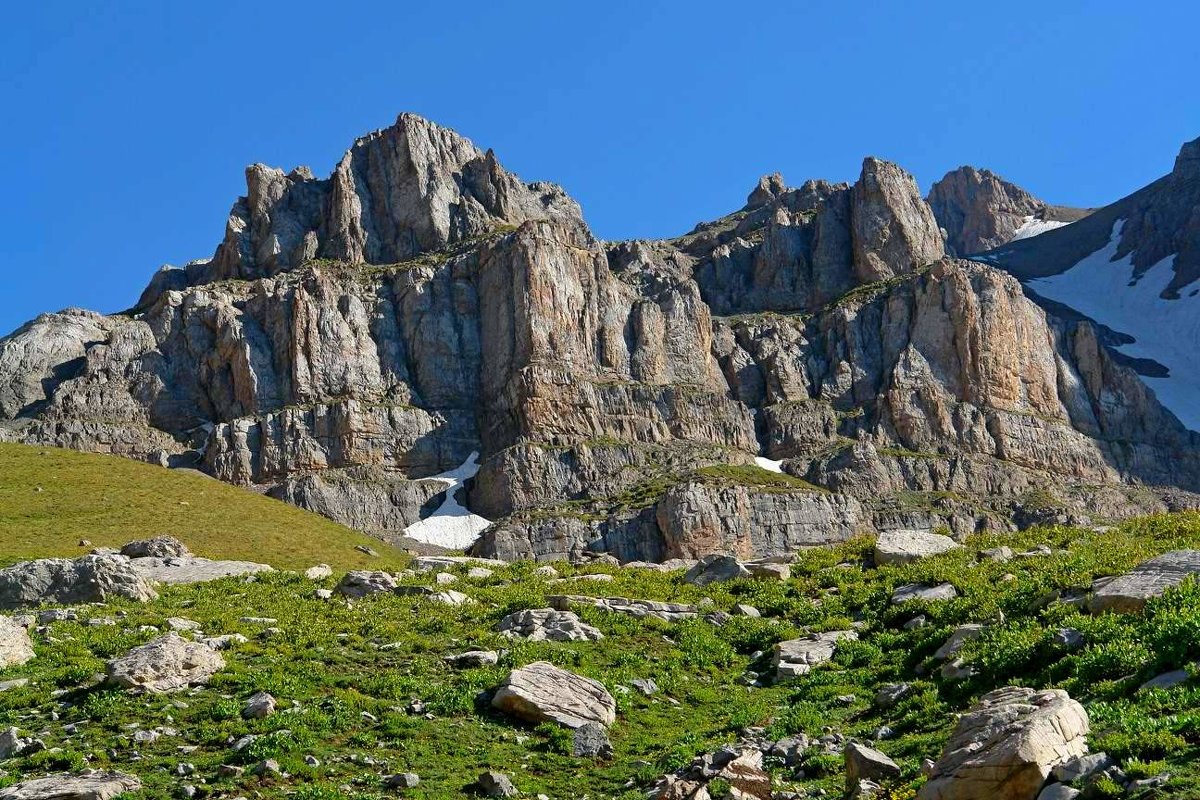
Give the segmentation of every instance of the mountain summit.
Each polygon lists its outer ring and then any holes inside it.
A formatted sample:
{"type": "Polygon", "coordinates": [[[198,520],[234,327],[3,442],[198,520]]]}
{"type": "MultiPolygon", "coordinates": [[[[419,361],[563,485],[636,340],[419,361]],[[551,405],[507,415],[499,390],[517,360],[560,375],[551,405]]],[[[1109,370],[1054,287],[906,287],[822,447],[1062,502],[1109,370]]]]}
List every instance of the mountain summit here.
{"type": "MultiPolygon", "coordinates": [[[[987,172],[944,180],[936,203],[926,203],[911,176],[894,164],[867,157],[854,185],[810,180],[793,189],[777,175],[760,180],[743,208],[672,240],[607,243],[593,237],[574,202],[551,183],[525,184],[460,135],[406,113],[393,126],[357,140],[328,178],[252,165],[213,259],[159,272],[132,311],[111,317],[75,309],[40,316],[0,342],[0,438],[104,452],[206,471],[386,538],[462,546],[503,558],[574,558],[605,551],[622,560],[657,560],[719,552],[766,556],[879,530],[947,527],[957,534],[1057,520],[1080,521],[1200,505],[1198,441],[1124,362],[1106,349],[1103,330],[1077,315],[1050,314],[1028,298],[1017,279],[994,265],[947,257],[944,228],[954,249],[1007,232],[1016,214],[1046,215],[987,172]],[[1004,226],[979,217],[1003,207],[1004,226]]],[[[1103,223],[1102,211],[1028,241],[1032,243],[1103,223]]],[[[1129,229],[1149,231],[1147,215],[1129,229]]]]}

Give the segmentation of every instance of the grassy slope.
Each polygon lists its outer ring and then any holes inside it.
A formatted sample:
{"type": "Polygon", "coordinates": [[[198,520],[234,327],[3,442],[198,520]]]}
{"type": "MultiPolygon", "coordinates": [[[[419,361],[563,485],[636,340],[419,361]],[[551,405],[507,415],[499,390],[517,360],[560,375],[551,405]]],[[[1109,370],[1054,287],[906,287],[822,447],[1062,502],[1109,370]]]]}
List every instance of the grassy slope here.
{"type": "MultiPolygon", "coordinates": [[[[1161,672],[1191,665],[1200,657],[1200,585],[1192,583],[1154,603],[1145,615],[1091,617],[1054,600],[1054,593],[1088,585],[1095,576],[1119,573],[1152,554],[1200,543],[1200,515],[1184,514],[1134,521],[1105,534],[1063,527],[973,539],[961,550],[909,566],[862,569],[870,541],[802,553],[786,583],[743,581],[697,589],[674,575],[610,568],[614,582],[553,584],[531,575],[531,564],[511,565],[487,579],[456,582],[477,603],[452,609],[415,596],[386,596],[354,603],[313,599],[314,583],[284,572],[247,584],[234,580],[169,589],[154,603],[84,609],[84,616],[126,614],[115,627],[56,622],[37,642],[38,657],[25,666],[0,671],[0,680],[27,675],[32,685],[0,693],[0,715],[62,750],[9,761],[1,784],[53,769],[112,766],[136,772],[147,783],[140,797],[174,797],[180,785],[206,779],[212,796],[338,800],[395,796],[380,789],[382,776],[407,769],[421,774],[421,785],[405,797],[461,798],[464,786],[486,767],[508,772],[525,795],[635,799],[653,777],[733,738],[743,726],[761,724],[777,737],[799,731],[818,737],[825,726],[863,740],[883,724],[896,733],[877,745],[903,765],[904,777],[889,796],[906,799],[920,782],[920,758],[937,756],[959,712],[996,685],[1061,686],[1086,705],[1092,718],[1092,747],[1109,751],[1135,776],[1169,770],[1175,776],[1163,797],[1200,798],[1200,687],[1194,682],[1169,690],[1138,694],[1139,683],[1161,672]],[[616,757],[607,764],[571,758],[561,731],[517,724],[489,710],[486,695],[511,667],[543,658],[604,682],[619,700],[618,720],[612,731],[616,757]],[[92,677],[107,659],[154,635],[137,629],[175,614],[195,619],[210,633],[243,632],[252,640],[227,654],[228,665],[207,688],[178,696],[141,698],[96,686],[92,677]],[[749,601],[770,618],[737,618],[719,629],[700,621],[668,624],[588,609],[580,614],[606,634],[601,642],[535,643],[506,641],[492,630],[506,612],[545,606],[545,594],[565,592],[685,601],[710,597],[718,610],[749,601]],[[756,689],[741,684],[744,671],[767,669],[751,655],[800,632],[843,628],[860,621],[862,641],[841,646],[833,662],[791,683],[756,689]],[[929,657],[959,623],[997,619],[1000,610],[1005,619],[962,653],[980,674],[964,684],[943,680],[929,657]],[[908,581],[952,581],[963,596],[954,601],[897,608],[887,602],[893,588],[908,581]],[[498,667],[452,671],[440,657],[475,646],[509,649],[498,667]],[[1045,542],[1060,550],[1056,555],[974,564],[976,550],[1004,543],[1020,550],[1045,542]],[[252,764],[265,757],[279,757],[288,778],[215,777],[220,763],[252,764]],[[240,719],[241,702],[257,689],[273,692],[287,711],[256,722],[240,719]],[[912,680],[915,690],[892,710],[878,710],[870,702],[881,683],[912,680]],[[175,727],[180,733],[135,748],[127,725],[175,727]],[[1054,646],[1051,635],[1063,625],[1082,630],[1086,645],[1072,654],[1054,646]],[[243,614],[278,617],[279,635],[262,639],[259,626],[238,621],[243,614]],[[232,753],[227,741],[248,732],[271,734],[241,754],[232,753]],[[653,678],[663,690],[652,698],[622,689],[636,678],[653,678]],[[928,626],[907,632],[899,626],[921,609],[930,617],[928,626]],[[413,697],[426,701],[431,718],[404,712],[413,697]],[[179,761],[194,763],[197,775],[184,779],[172,774],[179,761]],[[62,725],[85,720],[87,724],[69,736],[62,725]],[[307,767],[304,755],[316,754],[322,765],[307,767]],[[198,748],[182,757],[181,744],[198,748]]],[[[811,751],[801,779],[778,768],[783,784],[841,795],[841,757],[811,751]]],[[[432,583],[432,575],[403,578],[406,583],[432,583]]]]}
{"type": "Polygon", "coordinates": [[[343,569],[361,566],[398,563],[402,556],[392,548],[323,518],[272,499],[195,474],[182,473],[118,457],[80,453],[60,449],[0,443],[0,564],[36,557],[79,555],[87,551],[77,543],[84,538],[96,546],[119,546],[131,540],[167,533],[182,539],[198,555],[265,562],[279,568],[303,568],[322,561],[343,569]],[[353,549],[356,544],[368,544],[382,554],[374,559],[353,549]]]}

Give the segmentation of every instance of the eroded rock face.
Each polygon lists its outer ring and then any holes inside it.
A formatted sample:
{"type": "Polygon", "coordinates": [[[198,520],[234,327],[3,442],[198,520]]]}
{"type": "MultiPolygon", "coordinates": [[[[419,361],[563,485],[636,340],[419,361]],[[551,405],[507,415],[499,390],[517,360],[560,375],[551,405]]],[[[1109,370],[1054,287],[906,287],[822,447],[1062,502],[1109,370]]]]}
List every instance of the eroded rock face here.
{"type": "Polygon", "coordinates": [[[722,553],[749,560],[882,529],[951,527],[957,535],[1004,519],[1032,492],[1060,493],[1070,519],[1200,506],[1193,494],[1125,490],[1125,482],[1200,490],[1197,444],[1131,372],[1111,358],[1087,323],[1060,323],[1028,300],[1015,280],[990,267],[945,258],[937,222],[910,177],[894,164],[867,158],[854,185],[812,181],[790,189],[778,175],[763,180],[741,211],[670,241],[605,243],[592,236],[574,203],[549,184],[523,184],[462,136],[406,114],[393,126],[358,140],[327,179],[255,165],[214,258],[157,274],[133,315],[106,317],[73,310],[40,318],[0,343],[0,440],[67,446],[204,470],[370,532],[396,537],[440,506],[445,483],[424,479],[458,467],[479,452],[479,470],[455,498],[493,524],[474,546],[477,553],[504,558],[571,559],[602,550],[626,562],[722,553]],[[905,508],[900,499],[916,493],[957,499],[928,509],[905,508]],[[808,484],[754,474],[755,457],[808,484]]]}
{"type": "Polygon", "coordinates": [[[535,662],[511,672],[494,694],[491,704],[494,708],[533,723],[552,721],[569,728],[578,728],[588,722],[594,722],[606,727],[614,724],[616,713],[616,703],[610,693],[598,682],[557,667],[547,662],[535,662]]]}
{"type": "Polygon", "coordinates": [[[0,668],[24,664],[34,657],[33,645],[25,628],[16,622],[12,617],[0,615],[0,668]]]}
{"type": "Polygon", "coordinates": [[[1087,751],[1088,717],[1082,706],[1061,690],[1037,691],[1016,686],[989,692],[960,720],[940,759],[936,762],[928,781],[918,793],[919,800],[973,800],[986,797],[1001,800],[1034,800],[1054,767],[1087,751]]]}
{"type": "Polygon", "coordinates": [[[201,642],[190,641],[172,632],[133,649],[124,655],[107,663],[108,682],[119,687],[154,693],[165,693],[204,683],[225,665],[224,659],[216,650],[201,642]]]}

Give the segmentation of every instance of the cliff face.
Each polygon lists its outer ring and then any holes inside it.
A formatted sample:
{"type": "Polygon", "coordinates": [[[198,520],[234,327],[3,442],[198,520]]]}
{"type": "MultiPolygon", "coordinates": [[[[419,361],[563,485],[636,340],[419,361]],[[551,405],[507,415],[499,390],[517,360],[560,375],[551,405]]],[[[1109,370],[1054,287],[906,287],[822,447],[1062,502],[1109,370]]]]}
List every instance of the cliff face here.
{"type": "Polygon", "coordinates": [[[194,466],[378,534],[398,535],[443,505],[447,482],[430,478],[480,455],[480,470],[455,499],[495,523],[476,544],[477,552],[504,557],[567,558],[602,549],[627,560],[691,557],[713,550],[765,555],[840,539],[870,528],[950,525],[958,533],[1047,514],[1115,516],[1193,502],[1185,490],[1133,491],[1130,482],[1200,490],[1195,441],[1132,373],[1112,360],[1087,323],[1056,321],[1027,299],[1016,280],[993,268],[945,257],[937,221],[910,176],[892,164],[868,158],[854,186],[811,182],[789,190],[777,176],[762,180],[742,210],[670,241],[606,243],[592,237],[573,202],[550,184],[524,184],[460,136],[406,114],[393,127],[358,140],[328,179],[253,166],[213,260],[158,273],[131,315],[106,317],[74,309],[40,317],[0,343],[0,438],[112,452],[174,466],[194,466]]]}

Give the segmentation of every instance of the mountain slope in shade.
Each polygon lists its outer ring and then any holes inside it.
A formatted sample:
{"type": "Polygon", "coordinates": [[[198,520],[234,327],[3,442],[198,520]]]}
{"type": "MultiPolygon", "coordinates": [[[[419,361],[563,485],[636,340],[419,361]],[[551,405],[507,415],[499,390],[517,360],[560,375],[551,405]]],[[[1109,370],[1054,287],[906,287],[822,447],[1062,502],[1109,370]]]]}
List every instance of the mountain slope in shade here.
{"type": "Polygon", "coordinates": [[[1106,342],[1144,377],[1167,407],[1193,429],[1200,429],[1200,302],[1200,156],[1200,138],[1183,145],[1171,173],[1140,190],[1072,224],[1029,239],[1013,241],[977,258],[1001,267],[1020,278],[1035,297],[1061,316],[1093,320],[1103,329],[1106,342]]]}
{"type": "Polygon", "coordinates": [[[988,170],[964,166],[948,173],[933,185],[926,199],[945,234],[948,251],[959,256],[981,253],[1012,241],[1032,237],[1083,218],[1090,210],[1050,205],[1018,186],[1001,178],[988,170]]]}

